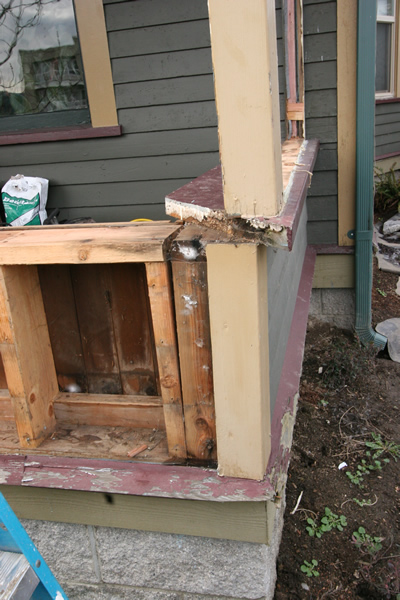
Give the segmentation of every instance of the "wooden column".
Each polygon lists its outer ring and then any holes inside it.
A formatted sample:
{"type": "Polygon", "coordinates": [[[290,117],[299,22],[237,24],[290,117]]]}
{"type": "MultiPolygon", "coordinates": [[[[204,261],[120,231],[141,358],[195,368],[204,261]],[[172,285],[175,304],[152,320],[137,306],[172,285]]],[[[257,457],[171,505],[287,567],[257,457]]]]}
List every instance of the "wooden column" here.
{"type": "Polygon", "coordinates": [[[275,12],[275,0],[209,0],[209,12],[221,158],[223,173],[225,209],[228,215],[252,216],[256,215],[273,216],[279,212],[282,204],[282,177],[278,70],[275,12]]]}
{"type": "Polygon", "coordinates": [[[216,460],[217,454],[216,441],[214,399],[209,314],[207,286],[207,268],[205,262],[199,262],[173,261],[173,273],[174,291],[182,386],[186,438],[188,457],[202,461],[216,460]]]}
{"type": "Polygon", "coordinates": [[[178,356],[176,340],[174,315],[172,294],[168,264],[164,262],[146,263],[147,282],[149,291],[150,306],[154,335],[163,406],[169,454],[173,457],[186,458],[185,434],[183,421],[182,398],[180,381],[178,356]]]}
{"type": "Polygon", "coordinates": [[[54,399],[58,392],[58,386],[38,276],[36,266],[0,266],[0,348],[9,391],[13,402],[16,424],[22,448],[35,448],[55,430],[54,399]]]}
{"type": "Polygon", "coordinates": [[[357,58],[357,0],[338,0],[337,5],[337,103],[338,125],[338,245],[353,245],[354,241],[347,236],[348,232],[355,229],[356,191],[356,80],[357,58]]]}
{"type": "Polygon", "coordinates": [[[270,451],[269,347],[268,342],[267,254],[265,246],[222,244],[208,244],[207,249],[208,283],[209,293],[215,403],[218,447],[218,467],[221,475],[256,479],[264,478],[270,451]]]}

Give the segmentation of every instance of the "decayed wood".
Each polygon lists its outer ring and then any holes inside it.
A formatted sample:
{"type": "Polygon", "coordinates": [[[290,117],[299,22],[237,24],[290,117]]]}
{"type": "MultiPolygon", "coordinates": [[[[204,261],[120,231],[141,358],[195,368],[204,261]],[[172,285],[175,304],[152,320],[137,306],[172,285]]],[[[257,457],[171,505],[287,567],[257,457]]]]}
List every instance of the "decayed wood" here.
{"type": "Polygon", "coordinates": [[[53,400],[58,391],[57,380],[36,266],[3,267],[0,270],[0,347],[9,390],[13,403],[20,442],[23,448],[35,448],[54,431],[55,423],[53,400]]]}
{"type": "Polygon", "coordinates": [[[178,357],[176,342],[173,304],[168,264],[164,262],[146,263],[147,281],[148,287],[159,375],[164,408],[164,414],[169,453],[174,457],[186,457],[185,435],[183,421],[182,398],[179,374],[178,357]]]}
{"type": "Polygon", "coordinates": [[[85,364],[75,303],[74,291],[72,285],[70,267],[66,265],[44,265],[38,267],[41,288],[55,364],[59,386],[63,390],[70,384],[78,384],[83,392],[87,391],[88,387],[85,364]]]}
{"type": "Polygon", "coordinates": [[[162,401],[161,397],[133,396],[109,394],[84,394],[60,393],[55,400],[55,413],[57,421],[79,425],[108,426],[114,426],[138,428],[146,428],[164,430],[165,428],[162,401]]]}
{"type": "Polygon", "coordinates": [[[215,419],[210,330],[208,302],[207,273],[206,262],[177,262],[172,262],[178,341],[185,423],[186,440],[188,457],[201,460],[217,459],[216,444],[215,419]]]}
{"type": "Polygon", "coordinates": [[[14,421],[14,412],[11,399],[8,390],[0,389],[0,421],[14,421]]]}
{"type": "Polygon", "coordinates": [[[141,264],[133,264],[129,265],[114,265],[108,270],[109,278],[109,297],[111,314],[122,387],[124,394],[140,394],[152,396],[161,394],[157,383],[155,359],[155,350],[151,327],[151,323],[145,267],[141,264]]]}
{"type": "Polygon", "coordinates": [[[86,369],[89,393],[112,394],[122,394],[122,388],[111,313],[111,297],[109,276],[107,265],[84,265],[79,266],[73,265],[71,271],[79,325],[82,343],[83,357],[86,369]]]}
{"type": "Polygon", "coordinates": [[[40,229],[32,228],[19,229],[15,231],[7,228],[0,232],[0,264],[14,265],[21,264],[78,264],[144,262],[164,260],[164,241],[180,227],[169,223],[156,224],[146,223],[127,226],[112,225],[91,228],[89,232],[86,228],[64,228],[61,235],[58,226],[45,226],[40,229]]]}
{"type": "Polygon", "coordinates": [[[7,386],[6,379],[2,359],[0,354],[0,389],[5,389],[7,386]]]}
{"type": "MultiPolygon", "coordinates": [[[[171,458],[168,452],[165,430],[156,430],[145,428],[140,428],[109,426],[87,426],[58,422],[56,429],[34,452],[35,456],[43,455],[49,457],[61,456],[63,461],[72,458],[103,459],[127,461],[127,452],[140,445],[146,443],[149,449],[134,459],[134,461],[160,463],[171,462],[171,458]]],[[[27,454],[26,450],[20,446],[15,424],[9,421],[0,422],[0,454],[27,454]]],[[[109,482],[106,474],[103,483],[106,489],[109,482]]],[[[180,463],[182,459],[176,459],[172,462],[180,463]]]]}

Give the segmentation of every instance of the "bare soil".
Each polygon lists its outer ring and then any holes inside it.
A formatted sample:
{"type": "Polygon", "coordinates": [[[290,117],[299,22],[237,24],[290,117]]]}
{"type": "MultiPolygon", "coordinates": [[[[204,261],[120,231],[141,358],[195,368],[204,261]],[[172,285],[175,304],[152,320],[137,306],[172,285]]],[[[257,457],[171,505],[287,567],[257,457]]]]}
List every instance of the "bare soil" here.
{"type": "MultiPolygon", "coordinates": [[[[308,330],[299,404],[287,486],[287,504],[284,529],[278,562],[278,576],[275,600],[285,600],[334,598],[340,600],[367,600],[400,599],[400,364],[391,361],[385,350],[377,356],[372,349],[363,349],[353,335],[324,324],[318,324],[308,330]],[[343,515],[348,523],[342,528],[321,532],[321,522],[326,508],[339,517],[343,515]],[[318,563],[313,570],[319,573],[307,576],[301,569],[305,561],[311,564],[314,559],[318,563]],[[364,469],[360,486],[346,474],[356,475],[359,464],[364,469]],[[305,527],[313,527],[307,519],[313,520],[322,537],[310,536],[305,527]],[[360,534],[359,527],[365,530],[363,543],[358,544],[353,532],[360,534]],[[366,445],[371,442],[379,445],[381,452],[366,445]],[[292,513],[302,493],[297,510],[292,513]],[[344,461],[348,467],[338,468],[344,461]]],[[[394,291],[399,277],[378,271],[375,264],[372,304],[373,308],[373,324],[392,317],[400,317],[400,298],[394,291]]]]}

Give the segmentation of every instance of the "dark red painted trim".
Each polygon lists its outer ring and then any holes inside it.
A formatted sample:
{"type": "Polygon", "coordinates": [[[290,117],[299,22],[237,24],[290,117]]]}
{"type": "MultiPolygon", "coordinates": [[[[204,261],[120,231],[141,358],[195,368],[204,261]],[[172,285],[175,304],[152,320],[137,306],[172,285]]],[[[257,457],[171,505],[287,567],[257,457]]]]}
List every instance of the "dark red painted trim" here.
{"type": "Polygon", "coordinates": [[[187,205],[204,207],[213,211],[224,211],[224,205],[222,179],[221,166],[219,165],[208,171],[182,187],[169,194],[165,200],[172,200],[187,205]]]}
{"type": "Polygon", "coordinates": [[[31,456],[0,455],[0,483],[8,485],[20,485],[24,487],[35,487],[52,488],[146,496],[227,502],[231,501],[263,501],[274,498],[274,489],[268,479],[260,482],[246,479],[220,477],[215,470],[193,467],[118,461],[41,456],[31,456]]]}
{"type": "Polygon", "coordinates": [[[375,162],[381,160],[388,158],[390,158],[400,156],[400,151],[395,151],[397,152],[394,152],[382,155],[376,156],[374,159],[375,162]]]}
{"type": "MultiPolygon", "coordinates": [[[[293,172],[289,190],[285,205],[280,215],[271,218],[257,217],[257,222],[264,225],[267,231],[270,225],[283,227],[287,232],[288,250],[292,249],[308,189],[311,183],[311,178],[319,148],[319,140],[315,139],[305,141],[306,146],[301,155],[301,163],[296,166],[293,172]]],[[[225,215],[224,205],[221,167],[217,166],[189,183],[168,195],[165,200],[177,202],[184,206],[196,206],[210,211],[214,211],[225,215]]],[[[177,217],[179,210],[175,209],[172,214],[177,217]]]]}
{"type": "Polygon", "coordinates": [[[275,480],[270,481],[275,488],[280,474],[287,472],[290,456],[290,448],[282,445],[282,439],[288,436],[282,436],[283,424],[285,414],[293,415],[295,407],[294,402],[295,397],[299,390],[303,360],[309,309],[316,256],[315,249],[309,245],[306,250],[298,292],[283,364],[271,426],[272,435],[271,442],[271,453],[266,473],[274,473],[275,480]]]}
{"type": "Polygon", "coordinates": [[[400,102],[400,98],[398,97],[392,97],[394,98],[381,99],[377,99],[375,100],[375,104],[383,104],[398,103],[400,102]]]}
{"type": "Polygon", "coordinates": [[[307,140],[307,145],[305,150],[301,156],[301,166],[296,167],[296,169],[293,173],[293,179],[284,208],[280,216],[267,219],[271,224],[281,225],[287,229],[288,241],[288,249],[292,250],[308,189],[310,187],[312,174],[318,154],[320,144],[318,139],[307,140]]]}
{"type": "Polygon", "coordinates": [[[310,245],[315,251],[317,255],[338,254],[354,254],[354,246],[341,246],[329,244],[324,245],[320,244],[318,245],[310,245]]]}
{"type": "Polygon", "coordinates": [[[70,140],[120,136],[122,133],[122,127],[118,125],[119,126],[99,127],[94,128],[90,126],[74,126],[62,128],[34,130],[26,131],[5,133],[0,135],[0,145],[6,145],[43,142],[65,141],[70,140]]]}

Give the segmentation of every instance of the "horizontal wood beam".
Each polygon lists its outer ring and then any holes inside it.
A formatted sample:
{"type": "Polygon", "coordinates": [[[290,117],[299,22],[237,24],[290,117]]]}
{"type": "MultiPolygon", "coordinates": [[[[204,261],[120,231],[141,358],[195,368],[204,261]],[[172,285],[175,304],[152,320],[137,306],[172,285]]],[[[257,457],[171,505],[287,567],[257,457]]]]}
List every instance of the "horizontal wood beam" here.
{"type": "Polygon", "coordinates": [[[153,397],[126,395],[100,394],[60,393],[55,399],[55,410],[56,420],[64,423],[72,423],[78,425],[109,426],[129,427],[136,428],[165,429],[162,401],[161,397],[153,397]]]}
{"type": "Polygon", "coordinates": [[[0,264],[8,265],[69,264],[97,264],[163,261],[164,257],[164,246],[167,239],[178,230],[179,226],[169,223],[156,224],[150,223],[143,224],[130,224],[130,226],[106,225],[87,229],[86,227],[60,228],[56,225],[37,228],[4,228],[0,233],[0,264]]]}

